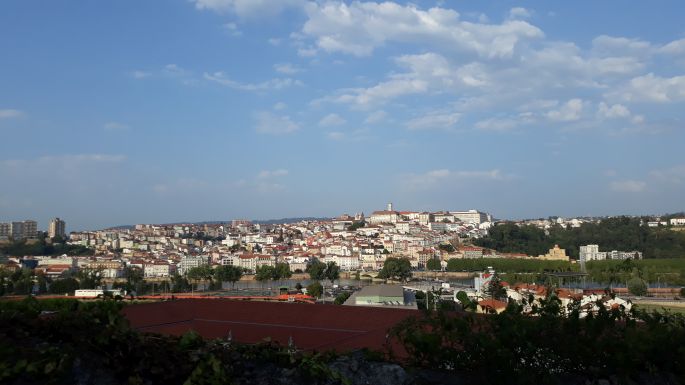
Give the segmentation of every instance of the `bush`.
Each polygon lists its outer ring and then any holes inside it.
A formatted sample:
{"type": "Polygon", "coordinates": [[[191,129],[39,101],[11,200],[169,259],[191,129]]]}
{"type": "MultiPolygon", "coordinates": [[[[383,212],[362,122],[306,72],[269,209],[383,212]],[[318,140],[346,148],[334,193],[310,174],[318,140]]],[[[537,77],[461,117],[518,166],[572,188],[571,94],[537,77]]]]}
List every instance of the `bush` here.
{"type": "Polygon", "coordinates": [[[349,292],[342,292],[336,296],[334,303],[338,305],[342,305],[351,295],[351,293],[349,292]]]}
{"type": "Polygon", "coordinates": [[[644,280],[637,277],[635,277],[627,282],[627,287],[630,293],[636,296],[643,296],[647,294],[647,285],[644,280]]]}
{"type": "Polygon", "coordinates": [[[307,286],[307,294],[313,297],[318,298],[323,294],[323,286],[317,281],[314,282],[307,286]]]}

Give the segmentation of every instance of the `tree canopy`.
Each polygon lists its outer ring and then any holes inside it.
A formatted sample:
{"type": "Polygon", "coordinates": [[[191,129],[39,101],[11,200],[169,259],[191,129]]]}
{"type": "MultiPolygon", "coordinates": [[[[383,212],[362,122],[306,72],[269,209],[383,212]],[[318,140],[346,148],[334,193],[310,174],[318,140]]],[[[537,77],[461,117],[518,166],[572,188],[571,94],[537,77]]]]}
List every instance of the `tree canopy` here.
{"type": "Polygon", "coordinates": [[[394,280],[405,281],[412,277],[411,264],[408,258],[402,258],[388,257],[384,263],[382,270],[379,272],[378,277],[385,279],[392,279],[394,280]]]}
{"type": "Polygon", "coordinates": [[[579,258],[579,247],[583,245],[596,244],[603,250],[642,251],[645,258],[685,258],[685,232],[674,231],[665,227],[650,228],[644,224],[648,218],[617,217],[604,219],[597,223],[584,223],[579,227],[574,228],[557,225],[551,227],[546,235],[544,230],[531,225],[519,226],[513,223],[505,223],[490,228],[488,236],[474,241],[476,245],[493,249],[503,252],[518,252],[530,255],[537,255],[544,254],[556,244],[565,249],[568,255],[573,258],[579,258]]]}
{"type": "Polygon", "coordinates": [[[326,269],[327,265],[317,259],[314,259],[309,262],[305,271],[309,274],[310,278],[316,280],[322,280],[326,278],[326,269]]]}

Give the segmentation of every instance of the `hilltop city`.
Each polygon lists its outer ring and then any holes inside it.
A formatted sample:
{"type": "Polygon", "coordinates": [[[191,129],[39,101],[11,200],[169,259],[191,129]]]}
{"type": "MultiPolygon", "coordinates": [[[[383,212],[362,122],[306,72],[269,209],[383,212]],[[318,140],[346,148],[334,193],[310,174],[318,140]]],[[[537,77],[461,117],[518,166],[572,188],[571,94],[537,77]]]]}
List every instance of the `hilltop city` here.
{"type": "MultiPolygon", "coordinates": [[[[229,265],[241,267],[250,274],[263,265],[273,266],[278,263],[286,263],[292,273],[300,273],[305,271],[309,262],[315,258],[324,263],[335,262],[342,271],[379,271],[388,257],[407,257],[413,270],[425,270],[431,263],[444,271],[450,259],[504,258],[561,261],[572,261],[563,249],[555,246],[545,254],[529,255],[519,252],[506,253],[473,245],[473,240],[486,236],[489,229],[497,223],[491,214],[477,210],[424,212],[398,211],[390,204],[383,210],[375,211],[369,216],[359,213],[352,215],[345,214],[329,220],[314,220],[280,224],[261,224],[239,219],[217,224],[181,224],[165,225],[139,224],[131,227],[66,233],[66,222],[58,217],[50,221],[47,234],[38,232],[36,221],[29,220],[0,224],[0,241],[25,240],[30,243],[45,235],[48,242],[64,242],[69,246],[84,246],[91,251],[82,256],[10,256],[5,262],[5,269],[13,270],[29,265],[49,277],[58,277],[67,271],[82,269],[99,269],[105,279],[123,277],[125,267],[136,267],[142,270],[145,278],[163,278],[188,272],[191,268],[206,265],[229,265]]],[[[580,260],[627,259],[642,259],[642,252],[634,250],[598,250],[602,245],[581,245],[580,260]]],[[[573,228],[579,227],[584,223],[598,222],[598,218],[555,218],[518,221],[517,225],[531,225],[544,230],[556,225],[573,228]]],[[[685,226],[685,218],[673,218],[668,221],[652,220],[645,226],[685,226]]]]}

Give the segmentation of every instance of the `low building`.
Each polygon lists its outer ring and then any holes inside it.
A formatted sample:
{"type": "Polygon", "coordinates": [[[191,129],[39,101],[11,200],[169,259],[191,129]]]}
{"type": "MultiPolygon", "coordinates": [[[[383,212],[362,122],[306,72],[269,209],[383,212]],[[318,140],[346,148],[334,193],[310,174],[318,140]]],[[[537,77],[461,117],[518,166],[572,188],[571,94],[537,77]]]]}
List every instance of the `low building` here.
{"type": "Polygon", "coordinates": [[[402,286],[396,285],[386,285],[372,285],[363,287],[360,291],[353,293],[344,304],[350,306],[367,306],[388,307],[417,308],[415,299],[412,293],[404,290],[402,286]]]}
{"type": "Polygon", "coordinates": [[[558,245],[553,245],[555,246],[551,249],[550,249],[548,253],[544,255],[539,255],[539,259],[543,260],[560,261],[569,261],[569,257],[565,254],[565,249],[561,249],[558,245]]]}

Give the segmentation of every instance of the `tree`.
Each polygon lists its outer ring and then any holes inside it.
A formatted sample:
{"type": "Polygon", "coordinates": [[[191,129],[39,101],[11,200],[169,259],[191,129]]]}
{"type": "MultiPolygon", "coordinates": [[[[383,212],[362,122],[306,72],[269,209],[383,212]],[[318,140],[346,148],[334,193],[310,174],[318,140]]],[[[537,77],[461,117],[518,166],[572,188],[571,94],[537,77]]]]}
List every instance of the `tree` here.
{"type": "Polygon", "coordinates": [[[326,279],[327,279],[331,282],[331,286],[333,284],[335,280],[339,279],[340,273],[340,269],[338,265],[333,261],[331,261],[326,264],[325,275],[326,279]]]}
{"type": "Polygon", "coordinates": [[[351,295],[351,293],[349,292],[342,292],[336,296],[334,303],[337,305],[342,305],[351,295]]]}
{"type": "Polygon", "coordinates": [[[475,312],[477,310],[478,306],[478,302],[469,298],[466,292],[462,291],[459,291],[456,296],[459,301],[461,304],[463,309],[467,311],[471,311],[475,312]]]}
{"type": "Polygon", "coordinates": [[[365,222],[363,221],[356,221],[347,228],[348,231],[356,231],[356,230],[365,226],[365,222]]]}
{"type": "Polygon", "coordinates": [[[235,283],[240,280],[243,274],[243,269],[237,266],[229,265],[220,266],[215,269],[214,274],[215,278],[220,282],[231,282],[232,287],[234,287],[235,283]]]}
{"type": "Polygon", "coordinates": [[[171,291],[176,293],[183,292],[187,292],[191,290],[190,284],[187,278],[183,276],[178,274],[174,274],[171,278],[171,291]]]}
{"type": "Polygon", "coordinates": [[[428,270],[436,271],[441,270],[441,261],[438,259],[437,259],[434,258],[427,261],[426,268],[428,270]]]}
{"type": "Polygon", "coordinates": [[[438,246],[440,250],[446,251],[450,253],[455,251],[455,249],[453,245],[449,243],[443,243],[438,246]]]}
{"type": "Polygon", "coordinates": [[[643,296],[647,294],[647,285],[644,280],[643,280],[637,276],[632,277],[627,283],[627,287],[630,293],[636,296],[643,296]]]}
{"type": "Polygon", "coordinates": [[[65,294],[72,293],[79,288],[79,283],[76,279],[72,278],[65,278],[61,279],[57,279],[52,282],[49,287],[49,293],[54,294],[65,294]]]}
{"type": "Polygon", "coordinates": [[[102,276],[102,269],[98,269],[94,270],[89,269],[87,270],[82,270],[78,272],[77,277],[79,281],[79,285],[81,289],[95,289],[101,286],[102,276]]]}
{"type": "Polygon", "coordinates": [[[261,265],[263,266],[258,266],[255,271],[255,279],[260,282],[262,282],[273,279],[274,271],[274,267],[267,265],[261,265]]]}
{"type": "Polygon", "coordinates": [[[214,275],[214,271],[210,265],[201,265],[196,267],[189,269],[186,275],[189,279],[195,281],[196,283],[201,280],[205,281],[210,280],[210,287],[212,284],[214,275]]]}
{"type": "Polygon", "coordinates": [[[405,281],[411,278],[412,274],[411,269],[411,265],[410,261],[406,258],[400,258],[390,257],[385,260],[382,270],[381,270],[378,275],[379,278],[388,279],[392,279],[401,281],[405,281]]]}
{"type": "Polygon", "coordinates": [[[317,281],[314,282],[307,286],[307,294],[313,297],[317,298],[321,296],[323,292],[323,286],[317,281]]]}
{"type": "Polygon", "coordinates": [[[309,274],[311,279],[316,280],[321,280],[326,278],[326,269],[327,265],[315,258],[310,261],[305,271],[309,274]]]}
{"type": "Polygon", "coordinates": [[[506,290],[503,286],[500,277],[496,272],[491,279],[486,290],[486,294],[494,299],[498,299],[507,298],[506,290]]]}
{"type": "Polygon", "coordinates": [[[288,279],[292,276],[292,272],[290,270],[288,263],[276,263],[273,269],[272,276],[274,280],[288,279]]]}
{"type": "Polygon", "coordinates": [[[136,291],[140,289],[140,283],[142,283],[144,276],[142,269],[138,267],[134,266],[127,266],[124,270],[124,277],[126,280],[126,285],[125,290],[129,293],[136,291]]]}

